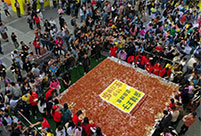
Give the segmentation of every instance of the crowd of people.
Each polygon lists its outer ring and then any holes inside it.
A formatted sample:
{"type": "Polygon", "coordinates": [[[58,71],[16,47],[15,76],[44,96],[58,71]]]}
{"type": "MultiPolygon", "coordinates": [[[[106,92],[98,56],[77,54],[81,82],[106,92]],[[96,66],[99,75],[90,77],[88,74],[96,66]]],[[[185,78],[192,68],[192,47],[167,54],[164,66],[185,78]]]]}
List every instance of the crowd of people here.
{"type": "MultiPolygon", "coordinates": [[[[59,21],[58,25],[54,18],[44,19],[41,12],[36,9],[36,1],[26,3],[27,22],[30,29],[34,30],[34,41],[27,44],[22,41],[18,42],[17,35],[13,32],[11,35],[11,39],[16,49],[10,54],[13,62],[10,69],[16,77],[16,81],[11,81],[6,74],[7,69],[1,61],[0,66],[0,73],[1,79],[5,86],[5,92],[0,92],[0,126],[4,126],[6,132],[10,132],[11,136],[25,135],[35,135],[42,132],[51,136],[54,132],[58,136],[89,136],[93,134],[95,136],[103,136],[101,129],[85,116],[85,112],[81,110],[74,114],[70,110],[70,105],[66,104],[60,106],[57,96],[60,96],[61,86],[68,88],[71,83],[71,75],[70,70],[82,64],[85,74],[89,71],[90,65],[90,60],[93,55],[97,61],[101,58],[101,51],[108,51],[112,57],[116,57],[130,64],[145,70],[149,73],[180,85],[178,92],[164,111],[164,116],[156,126],[156,130],[153,135],[175,136],[179,135],[182,136],[195,121],[197,116],[195,111],[200,103],[201,75],[201,49],[200,44],[201,18],[197,1],[193,2],[178,0],[154,0],[144,1],[116,0],[112,2],[103,0],[88,0],[76,1],[72,0],[68,1],[62,0],[58,2],[53,0],[52,3],[54,8],[58,7],[59,21]],[[36,59],[40,58],[43,55],[41,51],[42,47],[52,54],[44,63],[37,63],[36,59]],[[32,124],[28,127],[22,124],[24,117],[30,121],[30,114],[39,122],[32,124]],[[175,129],[178,123],[183,118],[184,124],[177,133],[175,129]],[[56,128],[55,132],[47,120],[53,119],[56,124],[56,128]],[[72,16],[71,24],[67,24],[64,15],[72,16]],[[42,126],[40,132],[34,129],[38,124],[42,126]],[[71,34],[68,25],[72,25],[75,30],[71,34]],[[35,50],[31,51],[30,46],[34,46],[35,50]],[[38,119],[38,113],[43,117],[38,119]],[[79,26],[77,22],[82,22],[79,26]]],[[[3,41],[8,41],[7,28],[3,23],[0,23],[0,30],[3,41]]],[[[16,1],[15,5],[19,17],[21,16],[19,3],[16,1]]],[[[40,0],[41,11],[45,11],[44,1],[40,0]]],[[[4,8],[6,16],[9,15],[8,8],[4,8]]],[[[3,53],[0,47],[0,53],[3,53]]]]}

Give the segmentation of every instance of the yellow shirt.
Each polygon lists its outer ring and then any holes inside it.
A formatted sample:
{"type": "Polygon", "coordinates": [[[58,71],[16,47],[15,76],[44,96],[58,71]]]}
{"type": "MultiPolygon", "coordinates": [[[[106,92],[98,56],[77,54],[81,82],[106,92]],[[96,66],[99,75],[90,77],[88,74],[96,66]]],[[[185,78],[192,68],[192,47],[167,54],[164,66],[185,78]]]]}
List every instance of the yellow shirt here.
{"type": "Polygon", "coordinates": [[[26,102],[28,104],[30,104],[29,100],[31,95],[28,93],[27,96],[23,95],[22,98],[22,100],[26,102]]]}
{"type": "Polygon", "coordinates": [[[53,136],[55,135],[51,133],[47,133],[47,135],[45,136],[53,136]]]}

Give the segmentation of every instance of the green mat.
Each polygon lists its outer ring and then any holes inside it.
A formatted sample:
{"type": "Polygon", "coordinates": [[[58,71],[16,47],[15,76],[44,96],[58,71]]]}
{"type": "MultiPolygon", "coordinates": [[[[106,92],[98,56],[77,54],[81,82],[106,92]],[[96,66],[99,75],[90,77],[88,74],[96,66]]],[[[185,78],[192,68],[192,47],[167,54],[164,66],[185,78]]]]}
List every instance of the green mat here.
{"type": "MultiPolygon", "coordinates": [[[[71,70],[70,70],[72,82],[71,81],[71,85],[81,78],[83,75],[84,77],[84,71],[82,66],[78,66],[78,67],[71,70]]],[[[103,61],[106,57],[102,56],[100,57],[102,58],[97,61],[96,62],[95,58],[91,58],[91,61],[90,70],[97,66],[99,63],[103,61]]],[[[47,119],[51,127],[51,129],[54,133],[55,135],[56,124],[53,119],[47,119]]],[[[62,93],[65,89],[62,82],[60,82],[61,84],[61,88],[60,92],[62,93]]],[[[31,116],[31,121],[32,123],[36,123],[38,120],[35,120],[33,116],[31,116]]],[[[37,117],[38,119],[43,116],[39,113],[38,112],[37,117]]]]}

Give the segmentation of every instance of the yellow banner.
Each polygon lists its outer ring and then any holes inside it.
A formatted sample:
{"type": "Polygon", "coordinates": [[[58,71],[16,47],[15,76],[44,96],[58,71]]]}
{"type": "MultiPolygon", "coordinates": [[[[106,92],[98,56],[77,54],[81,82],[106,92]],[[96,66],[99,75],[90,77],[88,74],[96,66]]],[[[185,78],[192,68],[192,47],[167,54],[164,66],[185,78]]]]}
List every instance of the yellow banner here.
{"type": "Polygon", "coordinates": [[[139,91],[134,88],[133,88],[122,82],[117,80],[116,80],[112,82],[112,84],[103,91],[99,96],[104,100],[115,106],[119,109],[123,111],[123,112],[130,113],[130,112],[140,100],[144,95],[144,93],[139,91]]]}
{"type": "MultiPolygon", "coordinates": [[[[17,0],[19,4],[20,8],[20,13],[23,15],[25,15],[24,7],[25,3],[25,0],[17,0]]],[[[16,12],[16,7],[15,6],[16,0],[10,0],[13,11],[16,12]]]]}

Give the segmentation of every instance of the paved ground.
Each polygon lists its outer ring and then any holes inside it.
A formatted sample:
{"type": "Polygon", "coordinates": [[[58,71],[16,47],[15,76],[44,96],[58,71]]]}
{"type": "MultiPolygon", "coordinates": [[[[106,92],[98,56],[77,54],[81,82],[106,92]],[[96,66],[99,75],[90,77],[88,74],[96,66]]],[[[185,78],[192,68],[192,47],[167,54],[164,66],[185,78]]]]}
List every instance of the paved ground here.
{"type": "MultiPolygon", "coordinates": [[[[10,38],[11,33],[14,32],[15,32],[17,36],[18,42],[23,41],[28,45],[28,44],[31,40],[32,42],[34,37],[33,30],[29,29],[26,19],[26,16],[22,16],[21,18],[18,18],[14,12],[10,11],[11,13],[11,17],[6,17],[3,11],[2,14],[2,19],[3,23],[7,26],[8,30],[9,42],[6,42],[2,41],[2,49],[4,53],[4,55],[0,54],[0,58],[7,67],[8,69],[12,62],[12,61],[10,56],[12,51],[16,49],[15,48],[10,38]]],[[[43,13],[44,19],[50,19],[50,17],[53,17],[58,24],[58,18],[57,9],[46,9],[45,13],[44,11],[43,13]]],[[[72,32],[73,32],[73,28],[70,24],[70,20],[72,19],[70,16],[64,15],[64,17],[69,27],[69,31],[72,32]]],[[[12,80],[15,80],[13,75],[9,70],[7,73],[8,76],[7,77],[12,80]]],[[[1,84],[1,90],[4,90],[2,83],[1,84]]],[[[77,24],[80,24],[78,19],[77,24]]],[[[43,24],[43,22],[41,22],[41,27],[43,24]]],[[[30,47],[33,49],[33,46],[30,47]]]]}
{"type": "MultiPolygon", "coordinates": [[[[5,17],[4,11],[3,13],[1,9],[2,19],[3,23],[8,27],[8,30],[9,40],[10,38],[11,32],[15,32],[17,35],[19,43],[20,41],[24,41],[27,45],[29,43],[27,42],[33,41],[34,35],[32,30],[30,30],[26,21],[26,17],[24,16],[20,17],[22,18],[17,18],[16,13],[14,13],[10,10],[12,16],[10,17],[5,17]]],[[[10,39],[9,41],[10,42],[3,42],[2,40],[2,46],[4,54],[5,55],[1,55],[0,53],[0,58],[7,67],[8,69],[12,62],[10,56],[12,51],[16,49],[10,39]]],[[[201,123],[198,119],[191,127],[187,133],[186,136],[201,136],[201,123]]],[[[51,16],[52,17],[56,20],[57,24],[58,22],[58,18],[57,9],[46,9],[46,10],[43,14],[44,18],[49,20],[51,16]]],[[[70,32],[74,31],[73,30],[73,28],[70,24],[71,17],[65,15],[64,17],[68,25],[70,32]]],[[[14,76],[9,70],[7,73],[9,79],[14,80],[14,76]]],[[[199,116],[201,116],[201,108],[199,107],[197,111],[199,116]]],[[[181,127],[182,123],[181,121],[180,124],[178,128],[179,131],[180,129],[180,125],[181,127]]],[[[1,88],[1,90],[4,90],[4,88],[1,88]]],[[[77,22],[79,24],[80,24],[78,20],[77,22]]],[[[31,48],[33,49],[33,45],[31,48]]],[[[42,26],[42,23],[41,24],[42,26]]],[[[1,84],[2,86],[2,83],[1,84]]]]}

